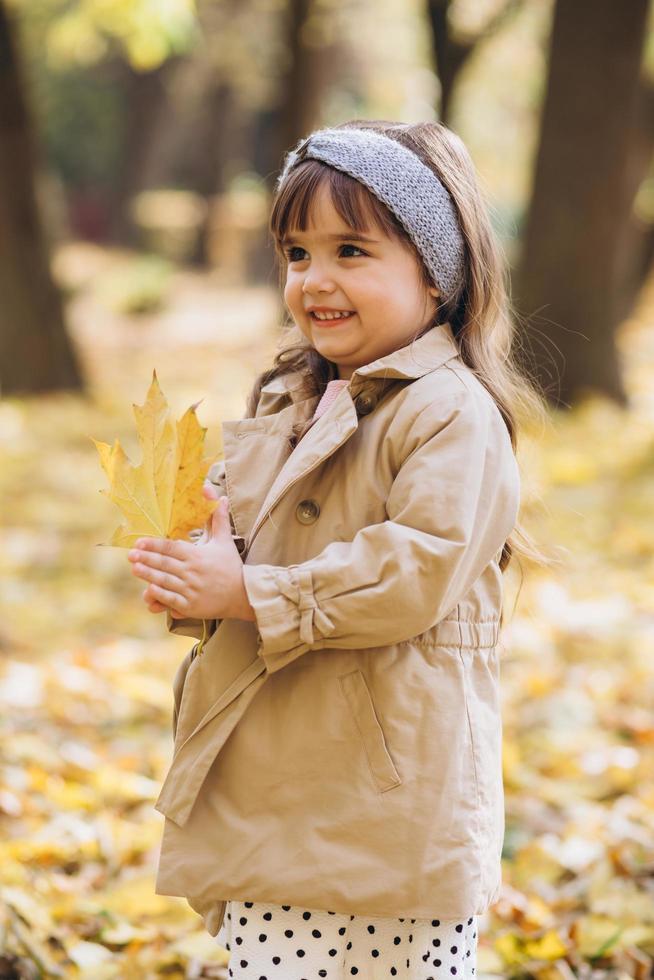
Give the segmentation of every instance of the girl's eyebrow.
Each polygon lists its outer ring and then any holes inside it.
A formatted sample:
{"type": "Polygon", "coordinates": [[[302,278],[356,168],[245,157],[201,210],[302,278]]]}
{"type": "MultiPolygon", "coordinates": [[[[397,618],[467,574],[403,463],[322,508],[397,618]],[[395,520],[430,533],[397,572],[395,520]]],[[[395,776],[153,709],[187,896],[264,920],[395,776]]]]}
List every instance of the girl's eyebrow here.
{"type": "MultiPolygon", "coordinates": [[[[342,233],[328,234],[321,236],[327,240],[339,240],[358,241],[371,244],[380,244],[380,242],[355,232],[351,233],[342,233]]],[[[295,244],[298,239],[291,237],[286,237],[282,239],[281,245],[286,245],[295,244]]]]}

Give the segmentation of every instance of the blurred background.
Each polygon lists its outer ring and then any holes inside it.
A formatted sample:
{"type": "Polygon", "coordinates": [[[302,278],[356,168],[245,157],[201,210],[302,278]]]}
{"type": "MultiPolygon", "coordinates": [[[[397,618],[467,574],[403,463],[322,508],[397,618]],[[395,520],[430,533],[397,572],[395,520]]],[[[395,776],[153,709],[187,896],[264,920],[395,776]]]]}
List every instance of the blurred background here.
{"type": "Polygon", "coordinates": [[[313,128],[357,117],[444,121],[463,138],[473,157],[510,270],[519,349],[547,399],[547,420],[523,425],[518,453],[523,475],[522,522],[554,564],[512,563],[507,574],[502,666],[506,824],[503,897],[481,921],[478,978],[654,977],[654,279],[654,16],[647,0],[168,0],[0,0],[0,733],[0,980],[67,976],[89,978],[224,977],[227,957],[183,901],[154,895],[154,873],[163,819],[152,807],[172,754],[172,676],[192,640],[167,635],[162,617],[148,614],[123,550],[105,545],[121,515],[99,491],[107,486],[92,439],[121,442],[134,462],[140,461],[132,405],[143,403],[154,370],[176,418],[196,401],[209,455],[220,455],[220,421],[241,416],[253,377],[271,362],[283,313],[267,223],[271,193],[285,150],[313,128]]]}

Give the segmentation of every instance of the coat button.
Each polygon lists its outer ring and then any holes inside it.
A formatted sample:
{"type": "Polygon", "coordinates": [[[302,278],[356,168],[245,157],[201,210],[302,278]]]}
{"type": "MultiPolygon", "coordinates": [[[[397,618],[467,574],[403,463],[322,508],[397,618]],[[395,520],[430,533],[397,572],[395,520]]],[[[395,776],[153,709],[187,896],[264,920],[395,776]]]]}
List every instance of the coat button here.
{"type": "Polygon", "coordinates": [[[355,403],[358,414],[365,415],[371,412],[375,406],[376,403],[373,395],[368,393],[363,393],[356,397],[355,403]]]}
{"type": "Polygon", "coordinates": [[[296,518],[301,524],[308,525],[314,523],[317,519],[320,512],[320,507],[316,501],[311,499],[302,500],[297,506],[296,511],[296,518]]]}

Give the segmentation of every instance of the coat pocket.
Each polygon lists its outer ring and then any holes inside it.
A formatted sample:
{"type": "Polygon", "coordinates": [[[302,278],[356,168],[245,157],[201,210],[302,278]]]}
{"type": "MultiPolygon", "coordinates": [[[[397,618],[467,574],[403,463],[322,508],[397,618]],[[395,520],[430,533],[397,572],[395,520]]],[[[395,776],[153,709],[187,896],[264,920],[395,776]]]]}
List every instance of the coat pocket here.
{"type": "Polygon", "coordinates": [[[370,770],[378,790],[382,793],[396,786],[400,785],[402,781],[387,748],[383,731],[377,716],[369,688],[362,671],[358,669],[338,677],[344,695],[348,703],[361,738],[370,770]]]}

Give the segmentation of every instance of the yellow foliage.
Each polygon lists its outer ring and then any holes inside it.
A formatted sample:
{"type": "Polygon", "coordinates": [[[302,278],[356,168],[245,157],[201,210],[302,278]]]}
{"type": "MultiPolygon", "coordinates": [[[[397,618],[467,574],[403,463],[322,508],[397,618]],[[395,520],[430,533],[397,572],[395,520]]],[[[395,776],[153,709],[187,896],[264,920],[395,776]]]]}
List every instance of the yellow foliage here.
{"type": "MultiPolygon", "coordinates": [[[[115,548],[90,548],[107,505],[97,492],[97,456],[87,437],[93,430],[107,440],[133,432],[124,357],[97,362],[99,346],[87,350],[110,401],[83,400],[73,395],[0,402],[0,495],[7,503],[0,553],[0,588],[10,603],[0,621],[0,641],[7,653],[0,664],[0,714],[3,719],[0,866],[0,920],[6,948],[26,975],[63,976],[104,980],[222,976],[227,953],[203,933],[198,917],[181,898],[155,895],[155,868],[163,820],[152,804],[171,759],[171,681],[190,640],[166,635],[161,622],[143,616],[142,602],[115,548]]],[[[597,399],[556,416],[550,432],[523,438],[523,518],[537,541],[566,548],[556,569],[509,566],[502,666],[503,765],[506,811],[502,890],[493,908],[479,921],[476,976],[496,980],[643,979],[651,975],[654,952],[654,897],[650,888],[654,847],[654,672],[652,618],[654,603],[654,459],[651,393],[654,389],[654,277],[640,319],[622,341],[635,403],[626,410],[597,399]]],[[[141,353],[147,365],[154,356],[182,404],[190,403],[189,389],[212,390],[211,416],[235,419],[242,411],[242,394],[255,366],[244,334],[229,351],[222,333],[211,357],[197,357],[198,346],[159,348],[156,330],[141,353]]],[[[151,445],[157,431],[154,417],[140,420],[151,445]]],[[[241,307],[233,322],[248,321],[241,307]]]]}
{"type": "MultiPolygon", "coordinates": [[[[146,915],[154,918],[170,913],[171,903],[169,899],[154,892],[152,879],[151,875],[141,875],[128,878],[107,890],[104,894],[97,896],[95,900],[103,909],[118,913],[124,917],[131,918],[135,921],[146,915]]],[[[184,904],[182,900],[178,900],[180,905],[184,904]]]]}
{"type": "Polygon", "coordinates": [[[564,956],[567,951],[567,947],[556,930],[550,929],[542,937],[532,940],[527,940],[523,946],[529,958],[554,961],[564,956]]]}
{"type": "Polygon", "coordinates": [[[504,963],[510,966],[514,966],[524,962],[526,958],[520,938],[516,933],[507,931],[507,932],[498,936],[494,942],[494,948],[501,956],[504,963]]]}
{"type": "Polygon", "coordinates": [[[216,506],[216,500],[209,500],[202,495],[202,485],[212,459],[203,457],[204,440],[207,430],[199,425],[196,414],[197,404],[190,407],[175,426],[171,420],[168,405],[154,372],[144,405],[133,405],[142,460],[138,466],[132,466],[117,438],[113,446],[93,439],[110,484],[110,490],[100,490],[119,507],[127,521],[114,532],[109,544],[122,547],[131,547],[139,537],[148,536],[185,539],[193,528],[203,527],[216,506]]]}

